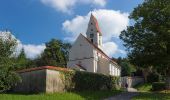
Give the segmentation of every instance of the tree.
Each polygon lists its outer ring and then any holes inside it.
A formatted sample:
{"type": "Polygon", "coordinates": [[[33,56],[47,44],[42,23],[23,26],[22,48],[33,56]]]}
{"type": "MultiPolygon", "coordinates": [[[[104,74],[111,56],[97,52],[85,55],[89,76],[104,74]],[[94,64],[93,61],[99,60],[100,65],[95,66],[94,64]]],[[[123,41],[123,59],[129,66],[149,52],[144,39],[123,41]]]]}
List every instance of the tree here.
{"type": "Polygon", "coordinates": [[[68,43],[63,43],[62,41],[54,39],[50,40],[52,41],[46,43],[46,48],[42,54],[40,58],[37,59],[37,62],[39,66],[42,65],[40,66],[45,65],[49,65],[56,66],[65,67],[67,66],[68,56],[68,50],[70,49],[71,45],[68,43]]]}
{"type": "Polygon", "coordinates": [[[17,42],[16,41],[11,35],[12,34],[4,33],[0,33],[0,35],[3,35],[3,37],[0,37],[0,92],[2,92],[8,90],[12,87],[16,85],[20,80],[20,78],[17,73],[14,72],[15,67],[17,66],[14,61],[14,53],[16,49],[17,42]]]}
{"type": "Polygon", "coordinates": [[[120,37],[124,42],[124,44],[127,48],[128,52],[128,56],[131,61],[132,62],[136,65],[144,68],[153,67],[156,69],[161,68],[164,73],[168,76],[170,76],[170,28],[169,30],[170,24],[170,0],[145,0],[144,3],[135,8],[129,17],[131,19],[135,21],[134,25],[127,27],[127,30],[122,31],[120,37]]]}
{"type": "Polygon", "coordinates": [[[20,53],[16,59],[16,63],[18,64],[18,68],[16,69],[23,69],[29,66],[28,62],[29,64],[29,59],[26,58],[26,55],[24,49],[22,48],[20,53]]]}
{"type": "Polygon", "coordinates": [[[121,67],[121,76],[131,76],[132,72],[135,72],[136,70],[135,66],[130,63],[128,59],[125,58],[123,59],[119,57],[117,61],[118,63],[121,67]]]}

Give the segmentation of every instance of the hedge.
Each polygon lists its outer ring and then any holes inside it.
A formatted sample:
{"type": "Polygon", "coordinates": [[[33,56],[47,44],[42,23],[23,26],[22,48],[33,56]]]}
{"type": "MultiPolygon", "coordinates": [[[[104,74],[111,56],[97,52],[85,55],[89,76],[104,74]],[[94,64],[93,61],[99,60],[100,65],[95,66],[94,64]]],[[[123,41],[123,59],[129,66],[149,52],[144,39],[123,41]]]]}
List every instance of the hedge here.
{"type": "Polygon", "coordinates": [[[152,89],[153,91],[157,91],[164,90],[166,86],[165,83],[166,82],[155,82],[153,83],[152,84],[152,89]]]}
{"type": "Polygon", "coordinates": [[[147,76],[147,82],[150,83],[157,82],[161,81],[161,75],[160,75],[157,73],[153,73],[155,72],[151,73],[147,76]]]}
{"type": "Polygon", "coordinates": [[[62,71],[63,79],[65,85],[65,89],[66,91],[70,91],[77,90],[75,91],[88,90],[95,90],[93,91],[100,90],[115,90],[119,88],[118,81],[119,83],[119,77],[113,77],[115,76],[101,74],[88,72],[78,71],[62,71]]]}

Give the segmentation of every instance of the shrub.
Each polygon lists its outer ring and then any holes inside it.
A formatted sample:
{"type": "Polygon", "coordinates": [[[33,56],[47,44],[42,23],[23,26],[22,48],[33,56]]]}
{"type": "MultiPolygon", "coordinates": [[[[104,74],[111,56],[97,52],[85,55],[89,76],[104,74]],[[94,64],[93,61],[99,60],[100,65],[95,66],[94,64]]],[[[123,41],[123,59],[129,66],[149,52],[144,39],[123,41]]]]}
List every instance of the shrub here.
{"type": "Polygon", "coordinates": [[[154,73],[150,73],[147,77],[147,81],[148,83],[159,82],[161,79],[161,75],[158,74],[158,73],[152,72],[154,73]]]}
{"type": "Polygon", "coordinates": [[[164,90],[166,85],[165,86],[165,82],[156,82],[152,83],[152,90],[155,91],[164,90]]]}
{"type": "Polygon", "coordinates": [[[9,90],[14,86],[16,86],[18,82],[21,82],[21,79],[17,73],[11,71],[9,72],[2,72],[2,70],[0,70],[0,92],[8,91],[9,90]]]}
{"type": "Polygon", "coordinates": [[[83,90],[115,90],[119,87],[118,86],[119,77],[112,77],[114,76],[100,74],[87,72],[79,71],[63,71],[64,77],[64,79],[65,87],[67,91],[74,90],[80,91],[83,90]]]}

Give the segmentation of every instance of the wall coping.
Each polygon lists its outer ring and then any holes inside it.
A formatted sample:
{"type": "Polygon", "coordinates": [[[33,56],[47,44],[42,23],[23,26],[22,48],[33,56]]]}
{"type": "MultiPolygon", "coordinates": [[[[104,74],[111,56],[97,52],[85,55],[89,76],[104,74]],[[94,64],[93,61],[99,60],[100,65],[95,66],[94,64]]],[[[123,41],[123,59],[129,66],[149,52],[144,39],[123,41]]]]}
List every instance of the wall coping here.
{"type": "Polygon", "coordinates": [[[51,70],[64,71],[73,71],[71,69],[67,68],[58,67],[52,66],[42,66],[40,67],[30,68],[17,71],[15,72],[21,73],[30,72],[34,71],[47,69],[51,70]]]}

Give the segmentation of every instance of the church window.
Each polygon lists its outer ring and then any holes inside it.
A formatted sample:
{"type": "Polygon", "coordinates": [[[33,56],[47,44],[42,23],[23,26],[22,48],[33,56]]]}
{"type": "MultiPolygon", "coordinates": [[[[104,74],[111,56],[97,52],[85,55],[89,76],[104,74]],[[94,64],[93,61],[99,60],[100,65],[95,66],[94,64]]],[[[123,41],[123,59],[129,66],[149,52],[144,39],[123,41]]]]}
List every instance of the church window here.
{"type": "Polygon", "coordinates": [[[90,24],[93,25],[93,23],[90,24]]]}
{"type": "Polygon", "coordinates": [[[92,44],[93,43],[93,39],[91,39],[92,44]]]}
{"type": "Polygon", "coordinates": [[[90,38],[93,38],[94,36],[94,34],[90,34],[90,38]]]}
{"type": "Polygon", "coordinates": [[[93,29],[90,30],[93,31],[93,29]]]}

